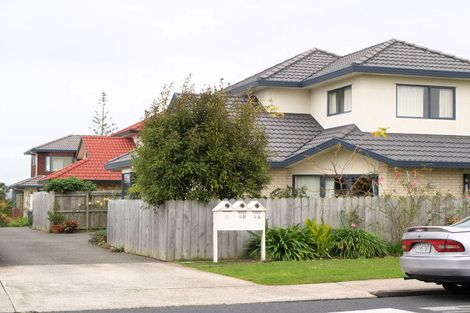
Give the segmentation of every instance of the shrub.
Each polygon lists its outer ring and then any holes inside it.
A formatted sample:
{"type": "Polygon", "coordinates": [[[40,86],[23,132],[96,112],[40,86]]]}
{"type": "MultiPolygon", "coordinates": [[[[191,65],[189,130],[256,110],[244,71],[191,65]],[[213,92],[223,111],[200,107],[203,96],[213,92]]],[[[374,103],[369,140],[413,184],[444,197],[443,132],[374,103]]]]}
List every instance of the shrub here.
{"type": "MultiPolygon", "coordinates": [[[[295,225],[285,228],[269,228],[266,232],[266,252],[267,258],[277,261],[287,261],[311,259],[315,257],[315,250],[308,231],[306,228],[300,225],[295,225]]],[[[250,257],[259,257],[261,250],[261,235],[252,233],[252,239],[250,243],[250,257]]]]}
{"type": "Polygon", "coordinates": [[[403,255],[403,251],[402,244],[400,243],[392,243],[388,245],[388,255],[395,256],[401,256],[403,255]]]}
{"type": "Polygon", "coordinates": [[[307,195],[307,191],[305,186],[304,186],[300,188],[295,188],[291,186],[286,186],[286,188],[277,188],[273,190],[270,194],[271,199],[272,198],[291,198],[306,197],[307,195]]]}
{"type": "Polygon", "coordinates": [[[93,244],[101,246],[107,244],[107,230],[100,230],[92,233],[90,235],[91,239],[90,237],[89,241],[92,245],[93,244]]]}
{"type": "Polygon", "coordinates": [[[387,255],[388,249],[388,245],[383,239],[376,235],[361,229],[355,228],[342,228],[333,231],[332,236],[332,254],[338,257],[352,259],[364,257],[365,258],[383,257],[387,255]]]}
{"type": "Polygon", "coordinates": [[[256,121],[264,109],[253,97],[247,97],[242,101],[232,101],[222,90],[209,88],[200,93],[195,93],[189,81],[182,87],[183,91],[171,101],[171,108],[166,109],[169,102],[170,90],[163,90],[161,99],[157,100],[146,115],[145,125],[141,134],[142,144],[137,150],[137,156],[134,160],[136,179],[134,191],[140,193],[145,200],[152,205],[160,204],[169,199],[182,200],[186,199],[208,201],[213,199],[236,198],[247,196],[257,196],[269,180],[268,169],[269,171],[267,137],[263,128],[256,121]]]}
{"type": "Polygon", "coordinates": [[[65,220],[65,215],[62,213],[58,211],[51,211],[47,213],[48,217],[48,220],[54,225],[56,225],[63,224],[65,220]]]}
{"type": "Polygon", "coordinates": [[[27,217],[20,217],[22,218],[18,218],[11,220],[12,221],[8,222],[8,226],[11,227],[23,227],[28,226],[30,225],[29,220],[27,217]]]}
{"type": "Polygon", "coordinates": [[[309,231],[313,241],[316,247],[316,253],[318,257],[331,257],[330,253],[332,248],[332,239],[331,241],[332,233],[332,228],[330,225],[326,224],[322,221],[322,223],[318,223],[316,220],[306,219],[306,226],[309,231]]]}
{"type": "Polygon", "coordinates": [[[71,220],[67,220],[63,222],[59,231],[62,233],[74,233],[79,231],[79,224],[77,221],[71,220]]]}
{"type": "Polygon", "coordinates": [[[45,191],[49,192],[68,193],[74,192],[83,191],[91,192],[96,190],[96,185],[90,181],[86,181],[73,177],[62,179],[54,179],[48,182],[45,187],[45,191]]]}

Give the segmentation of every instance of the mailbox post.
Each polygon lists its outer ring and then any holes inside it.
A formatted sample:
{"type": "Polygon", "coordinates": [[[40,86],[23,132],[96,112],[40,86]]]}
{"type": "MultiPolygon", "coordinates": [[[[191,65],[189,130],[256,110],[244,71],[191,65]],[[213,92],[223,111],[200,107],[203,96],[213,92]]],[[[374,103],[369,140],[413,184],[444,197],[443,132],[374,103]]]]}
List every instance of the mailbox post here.
{"type": "Polygon", "coordinates": [[[218,231],[244,231],[248,230],[255,231],[262,231],[261,242],[261,260],[265,261],[265,233],[266,209],[257,201],[252,201],[246,205],[244,201],[237,201],[232,205],[227,201],[221,201],[213,210],[213,262],[218,263],[218,231]]]}

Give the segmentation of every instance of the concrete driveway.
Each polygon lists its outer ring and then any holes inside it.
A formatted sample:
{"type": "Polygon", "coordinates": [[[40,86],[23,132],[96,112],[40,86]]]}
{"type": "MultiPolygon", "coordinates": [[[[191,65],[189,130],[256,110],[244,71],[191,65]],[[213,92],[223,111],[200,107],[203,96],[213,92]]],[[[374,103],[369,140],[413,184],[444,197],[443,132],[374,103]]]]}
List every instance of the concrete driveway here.
{"type": "Polygon", "coordinates": [[[191,305],[201,305],[330,299],[362,298],[373,297],[371,290],[386,287],[417,288],[412,283],[399,280],[378,281],[289,286],[262,286],[240,280],[187,268],[177,264],[160,262],[148,258],[113,252],[88,244],[88,234],[48,234],[26,228],[0,228],[0,312],[11,312],[87,310],[191,305]]]}

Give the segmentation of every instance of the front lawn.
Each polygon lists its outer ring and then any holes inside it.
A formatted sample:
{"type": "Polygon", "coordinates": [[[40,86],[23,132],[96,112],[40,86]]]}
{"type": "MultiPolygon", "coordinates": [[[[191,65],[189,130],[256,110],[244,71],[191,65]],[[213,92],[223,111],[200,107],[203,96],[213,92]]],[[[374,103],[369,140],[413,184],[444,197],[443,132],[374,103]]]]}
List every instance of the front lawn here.
{"type": "Polygon", "coordinates": [[[259,284],[272,285],[307,284],[315,283],[336,282],[357,280],[399,278],[403,277],[404,275],[399,266],[399,258],[395,257],[384,257],[386,258],[364,259],[340,259],[304,261],[276,262],[260,262],[243,260],[235,261],[222,261],[216,264],[208,261],[180,262],[183,265],[201,270],[233,277],[254,282],[259,284]]]}

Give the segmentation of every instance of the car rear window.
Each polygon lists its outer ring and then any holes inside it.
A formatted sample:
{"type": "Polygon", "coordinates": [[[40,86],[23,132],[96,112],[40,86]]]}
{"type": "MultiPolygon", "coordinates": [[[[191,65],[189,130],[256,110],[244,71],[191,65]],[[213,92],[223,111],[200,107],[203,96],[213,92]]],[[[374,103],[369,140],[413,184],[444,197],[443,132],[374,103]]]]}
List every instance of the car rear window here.
{"type": "Polygon", "coordinates": [[[468,217],[464,219],[452,225],[452,226],[463,227],[470,227],[470,217],[468,217]]]}

